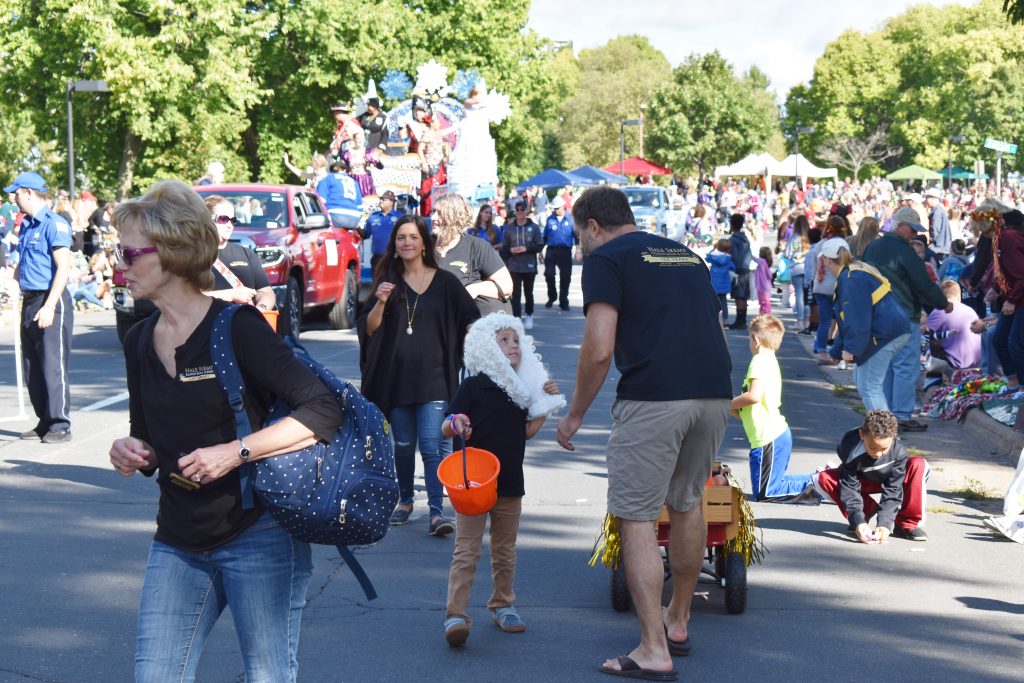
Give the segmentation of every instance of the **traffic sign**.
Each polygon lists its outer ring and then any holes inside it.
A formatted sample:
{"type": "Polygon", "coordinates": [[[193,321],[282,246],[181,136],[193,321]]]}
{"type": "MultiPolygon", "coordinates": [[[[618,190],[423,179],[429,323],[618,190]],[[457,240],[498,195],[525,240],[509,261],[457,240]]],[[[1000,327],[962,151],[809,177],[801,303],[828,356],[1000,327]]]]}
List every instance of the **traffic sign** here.
{"type": "Polygon", "coordinates": [[[1004,153],[1014,155],[1017,153],[1017,146],[1018,145],[1002,141],[991,139],[986,139],[984,145],[985,148],[1004,153]]]}

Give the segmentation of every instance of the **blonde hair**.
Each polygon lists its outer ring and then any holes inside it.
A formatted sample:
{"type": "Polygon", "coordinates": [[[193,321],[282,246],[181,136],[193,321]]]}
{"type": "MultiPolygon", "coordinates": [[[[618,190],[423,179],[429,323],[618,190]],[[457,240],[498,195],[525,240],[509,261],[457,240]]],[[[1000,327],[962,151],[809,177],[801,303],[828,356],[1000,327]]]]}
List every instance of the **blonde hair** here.
{"type": "Polygon", "coordinates": [[[940,286],[941,289],[948,300],[955,301],[961,301],[961,289],[958,283],[953,280],[944,280],[940,286]]]}
{"type": "Polygon", "coordinates": [[[473,225],[473,214],[466,200],[460,195],[453,193],[448,193],[442,195],[435,200],[433,206],[433,211],[437,213],[440,224],[435,226],[435,234],[437,235],[439,244],[446,244],[454,239],[456,235],[460,234],[473,225]]]}
{"type": "Polygon", "coordinates": [[[847,267],[854,260],[851,252],[847,249],[840,249],[836,258],[832,258],[822,255],[823,258],[839,265],[840,270],[847,267]]]}
{"type": "Polygon", "coordinates": [[[866,216],[858,223],[858,229],[855,235],[847,239],[852,255],[856,258],[860,258],[868,245],[878,237],[880,232],[880,225],[878,220],[871,216],[866,216]]]}
{"type": "Polygon", "coordinates": [[[750,337],[757,341],[761,346],[769,349],[774,352],[780,347],[785,331],[784,325],[779,319],[772,315],[768,314],[762,314],[753,318],[749,325],[749,331],[750,337]]]}
{"type": "Polygon", "coordinates": [[[165,180],[154,184],[143,196],[118,204],[114,210],[111,220],[113,226],[120,232],[127,226],[136,229],[155,246],[163,269],[182,278],[203,291],[212,289],[214,282],[212,266],[217,257],[220,238],[209,211],[202,199],[191,187],[178,180],[165,180]]]}

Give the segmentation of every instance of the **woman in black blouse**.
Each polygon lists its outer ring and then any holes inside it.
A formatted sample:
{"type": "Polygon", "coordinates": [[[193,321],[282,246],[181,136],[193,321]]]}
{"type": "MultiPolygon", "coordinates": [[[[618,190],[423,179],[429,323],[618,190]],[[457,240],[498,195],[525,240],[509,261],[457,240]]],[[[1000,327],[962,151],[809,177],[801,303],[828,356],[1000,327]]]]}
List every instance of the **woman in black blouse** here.
{"type": "Polygon", "coordinates": [[[235,437],[234,416],[214,374],[209,352],[212,321],[229,304],[202,294],[213,285],[211,266],[218,253],[218,233],[201,198],[183,182],[165,181],[155,184],[144,196],[118,205],[112,220],[121,237],[117,265],[134,297],[152,300],[159,312],[130,329],[124,344],[130,401],[130,435],[113,442],[109,461],[122,476],[156,474],[160,492],[156,534],[149,553],[138,622],[135,680],[140,681],[193,680],[205,640],[224,607],[230,606],[240,645],[247,680],[295,681],[299,625],[311,568],[309,545],[291,538],[258,503],[253,509],[242,509],[239,465],[297,449],[331,437],[342,421],[336,403],[325,385],[296,358],[255,309],[246,307],[235,316],[232,329],[237,359],[247,387],[246,407],[253,425],[262,425],[273,396],[282,398],[293,408],[291,415],[244,438],[235,437]]]}
{"type": "Polygon", "coordinates": [[[375,270],[374,304],[358,321],[363,394],[387,415],[393,428],[396,468],[401,498],[391,519],[392,524],[406,524],[413,509],[415,461],[417,441],[423,462],[429,509],[429,533],[440,536],[451,533],[455,526],[443,515],[443,494],[437,471],[445,445],[440,431],[447,406],[457,387],[464,337],[469,325],[479,316],[473,299],[456,276],[438,267],[427,226],[420,216],[404,216],[396,222],[385,253],[375,270]]]}

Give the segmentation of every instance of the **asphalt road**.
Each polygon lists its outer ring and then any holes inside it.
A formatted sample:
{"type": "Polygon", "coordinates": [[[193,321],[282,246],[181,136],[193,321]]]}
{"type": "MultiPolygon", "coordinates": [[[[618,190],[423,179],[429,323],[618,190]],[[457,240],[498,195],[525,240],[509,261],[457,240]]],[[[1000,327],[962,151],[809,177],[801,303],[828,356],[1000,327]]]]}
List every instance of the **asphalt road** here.
{"type": "MultiPolygon", "coordinates": [[[[834,506],[753,505],[770,552],[763,564],[750,567],[747,611],[728,616],[721,589],[701,584],[711,600],[695,599],[691,630],[695,654],[676,661],[682,680],[1019,681],[1024,642],[1020,585],[1021,547],[997,540],[981,528],[979,507],[949,492],[929,496],[928,543],[894,540],[882,546],[863,546],[843,535],[846,524],[834,506]]],[[[477,620],[466,649],[450,650],[441,631],[452,540],[429,537],[422,501],[409,525],[393,529],[382,543],[358,553],[382,596],[369,604],[331,547],[317,547],[300,648],[300,681],[478,680],[483,681],[606,681],[596,668],[603,659],[630,651],[637,637],[634,615],[613,612],[609,599],[609,570],[586,566],[604,514],[606,483],[603,456],[616,375],[613,371],[576,440],[577,453],[564,452],[555,444],[552,420],[528,446],[525,501],[518,551],[517,603],[529,629],[523,634],[503,634],[487,620],[488,559],[483,557],[470,609],[477,620]]],[[[16,434],[35,423],[30,419],[0,421],[0,681],[80,683],[130,681],[132,675],[136,609],[155,514],[156,486],[140,476],[125,480],[112,471],[105,456],[112,440],[128,432],[122,358],[110,313],[78,315],[73,354],[73,442],[52,446],[17,441],[16,434]]],[[[837,438],[861,418],[824,381],[797,340],[788,335],[779,354],[785,376],[784,410],[793,428],[796,448],[789,471],[807,471],[831,458],[837,438]]],[[[571,313],[538,309],[534,333],[540,350],[566,394],[571,394],[583,323],[578,286],[574,286],[571,313]]],[[[208,644],[198,672],[200,681],[241,681],[241,664],[229,615],[225,615],[208,644]]],[[[356,336],[315,325],[303,335],[310,352],[343,376],[358,379],[356,336]]],[[[17,414],[11,326],[0,327],[0,419],[17,414]]],[[[738,421],[731,422],[720,456],[746,484],[746,444],[738,421]]],[[[749,358],[745,334],[729,332],[737,391],[749,358]]]]}

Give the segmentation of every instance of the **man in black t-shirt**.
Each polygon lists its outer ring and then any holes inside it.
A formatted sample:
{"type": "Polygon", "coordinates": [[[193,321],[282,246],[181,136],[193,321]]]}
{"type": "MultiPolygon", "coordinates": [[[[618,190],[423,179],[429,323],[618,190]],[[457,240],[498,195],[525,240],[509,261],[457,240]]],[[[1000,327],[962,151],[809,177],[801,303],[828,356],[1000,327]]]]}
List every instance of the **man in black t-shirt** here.
{"type": "Polygon", "coordinates": [[[626,656],[606,661],[601,669],[611,673],[641,669],[650,673],[674,671],[670,655],[689,655],[688,625],[690,604],[706,547],[706,528],[700,506],[704,485],[725,432],[731,401],[731,361],[717,315],[717,299],[704,260],[677,242],[639,231],[625,195],[614,188],[598,187],[588,190],[573,206],[573,218],[584,256],[582,283],[586,321],[571,409],[556,429],[558,442],[564,449],[575,450],[570,442],[602,385],[613,359],[621,375],[612,412],[614,422],[608,444],[608,512],[616,516],[622,539],[623,565],[641,626],[641,644],[626,656]],[[674,595],[663,620],[661,609],[663,567],[653,523],[667,504],[673,530],[669,550],[674,595]]]}

